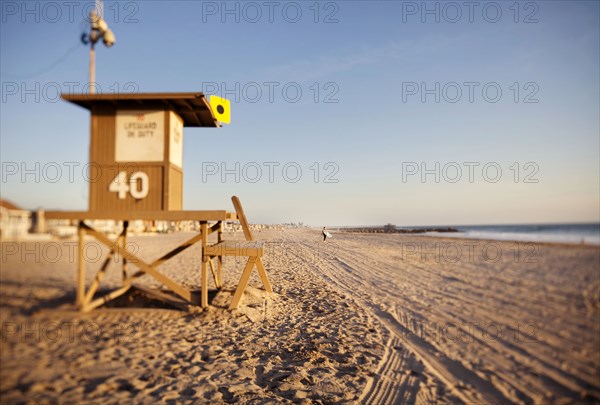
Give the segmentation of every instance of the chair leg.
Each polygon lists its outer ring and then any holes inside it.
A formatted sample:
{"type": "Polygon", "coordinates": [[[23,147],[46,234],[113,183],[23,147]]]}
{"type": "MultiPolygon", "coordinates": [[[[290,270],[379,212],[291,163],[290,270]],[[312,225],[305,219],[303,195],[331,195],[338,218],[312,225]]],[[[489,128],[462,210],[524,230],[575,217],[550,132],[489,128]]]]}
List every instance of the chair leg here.
{"type": "Polygon", "coordinates": [[[267,276],[267,274],[262,262],[262,259],[259,257],[256,262],[258,272],[262,281],[266,291],[269,293],[273,293],[272,287],[269,280],[267,276]]]}
{"type": "Polygon", "coordinates": [[[255,264],[256,264],[256,257],[249,257],[247,263],[243,272],[229,308],[231,310],[237,308],[240,302],[246,287],[255,264]]]}
{"type": "Polygon", "coordinates": [[[208,263],[209,263],[211,271],[215,285],[218,288],[216,289],[220,289],[220,283],[217,274],[215,270],[215,265],[214,267],[213,259],[211,258],[208,263]]]}

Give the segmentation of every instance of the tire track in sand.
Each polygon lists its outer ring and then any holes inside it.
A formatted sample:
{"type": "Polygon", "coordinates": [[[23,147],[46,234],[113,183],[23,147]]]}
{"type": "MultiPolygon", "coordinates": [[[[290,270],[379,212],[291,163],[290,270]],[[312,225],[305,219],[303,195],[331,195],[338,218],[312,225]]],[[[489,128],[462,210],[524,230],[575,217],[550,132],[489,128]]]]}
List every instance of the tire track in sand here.
{"type": "Polygon", "coordinates": [[[409,351],[403,350],[401,343],[397,337],[393,336],[387,342],[385,352],[375,376],[369,380],[359,400],[360,403],[377,404],[400,404],[415,403],[420,390],[420,381],[419,377],[423,371],[423,367],[409,351]],[[396,370],[407,369],[408,367],[408,372],[400,373],[396,370]]]}
{"type": "MultiPolygon", "coordinates": [[[[509,399],[490,382],[483,379],[474,372],[463,366],[460,362],[450,359],[429,343],[415,335],[406,332],[407,330],[393,314],[366,299],[364,294],[357,294],[358,290],[352,286],[350,280],[355,279],[360,286],[365,281],[357,279],[353,268],[341,268],[331,260],[323,260],[318,266],[320,270],[328,272],[324,276],[340,289],[352,296],[371,312],[390,333],[398,339],[402,338],[402,344],[422,362],[431,373],[445,384],[451,393],[466,403],[480,403],[497,404],[512,403],[509,399]]],[[[375,395],[383,396],[400,395],[397,385],[386,386],[382,383],[383,387],[379,389],[375,388],[375,395]]],[[[381,369],[385,371],[397,360],[388,354],[382,361],[381,369]]],[[[384,377],[394,379],[389,373],[384,377]]],[[[372,388],[367,386],[367,396],[372,388]]],[[[385,400],[381,403],[390,403],[385,400]]],[[[301,240],[298,245],[303,245],[301,240]]]]}

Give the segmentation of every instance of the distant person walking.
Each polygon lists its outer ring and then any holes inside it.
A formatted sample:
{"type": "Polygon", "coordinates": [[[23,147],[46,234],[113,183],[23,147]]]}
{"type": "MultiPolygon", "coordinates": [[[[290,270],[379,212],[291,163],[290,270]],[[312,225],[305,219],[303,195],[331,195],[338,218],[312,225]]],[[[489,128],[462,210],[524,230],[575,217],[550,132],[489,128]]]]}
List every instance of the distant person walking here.
{"type": "Polygon", "coordinates": [[[329,232],[328,232],[326,227],[323,227],[322,232],[323,237],[323,241],[326,241],[328,236],[330,235],[329,232]]]}

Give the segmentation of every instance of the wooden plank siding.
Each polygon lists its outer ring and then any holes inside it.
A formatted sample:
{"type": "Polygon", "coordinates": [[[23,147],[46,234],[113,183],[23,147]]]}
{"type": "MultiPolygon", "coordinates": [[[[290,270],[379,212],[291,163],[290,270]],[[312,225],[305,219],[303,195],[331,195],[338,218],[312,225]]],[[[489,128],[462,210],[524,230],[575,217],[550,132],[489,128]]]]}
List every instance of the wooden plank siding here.
{"type": "Polygon", "coordinates": [[[124,165],[120,163],[117,165],[112,165],[100,166],[101,172],[100,178],[96,181],[90,183],[90,211],[158,211],[167,209],[164,205],[163,187],[164,175],[164,168],[162,164],[147,164],[133,163],[129,165],[124,165]],[[128,179],[135,171],[141,171],[147,174],[149,179],[149,193],[144,199],[135,199],[127,192],[125,199],[119,199],[116,192],[109,192],[109,186],[120,170],[126,171],[128,179]]]}
{"type": "MultiPolygon", "coordinates": [[[[169,162],[170,150],[169,134],[170,128],[170,110],[163,111],[165,115],[164,122],[164,158],[162,162],[116,162],[115,157],[116,118],[117,110],[109,105],[99,105],[92,109],[89,177],[89,211],[128,211],[132,210],[141,211],[182,210],[183,176],[182,169],[169,162]],[[121,171],[125,171],[128,179],[135,171],[141,171],[147,174],[149,179],[149,193],[145,198],[136,200],[128,193],[125,199],[119,199],[117,194],[108,190],[110,184],[121,171]]],[[[138,108],[135,111],[145,111],[138,108]]],[[[126,108],[118,111],[130,110],[126,108]]]]}
{"type": "Polygon", "coordinates": [[[183,202],[182,198],[183,190],[183,170],[174,165],[170,163],[169,168],[169,180],[168,201],[168,206],[167,210],[183,210],[182,204],[183,202]]]}

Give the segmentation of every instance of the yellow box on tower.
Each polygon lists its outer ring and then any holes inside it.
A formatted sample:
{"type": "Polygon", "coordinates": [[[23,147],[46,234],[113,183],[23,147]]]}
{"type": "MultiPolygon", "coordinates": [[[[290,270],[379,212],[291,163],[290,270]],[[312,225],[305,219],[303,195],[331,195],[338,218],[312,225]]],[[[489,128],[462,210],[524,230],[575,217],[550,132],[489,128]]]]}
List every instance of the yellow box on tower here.
{"type": "Polygon", "coordinates": [[[219,122],[229,124],[230,122],[230,101],[224,98],[219,97],[211,94],[210,100],[210,104],[214,114],[216,118],[219,122]]]}

